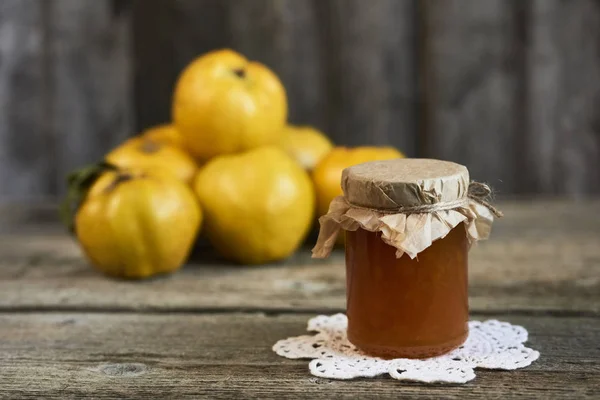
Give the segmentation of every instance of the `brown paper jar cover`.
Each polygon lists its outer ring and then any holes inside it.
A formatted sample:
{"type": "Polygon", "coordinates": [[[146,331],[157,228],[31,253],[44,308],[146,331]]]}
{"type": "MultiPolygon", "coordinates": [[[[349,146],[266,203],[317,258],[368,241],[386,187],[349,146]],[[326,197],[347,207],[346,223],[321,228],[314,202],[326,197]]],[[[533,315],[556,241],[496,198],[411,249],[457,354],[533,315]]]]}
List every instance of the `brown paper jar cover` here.
{"type": "Polygon", "coordinates": [[[404,158],[400,159],[370,162],[346,168],[343,172],[341,183],[344,195],[336,198],[331,202],[328,213],[320,218],[320,230],[317,243],[313,250],[313,258],[324,258],[330,254],[340,230],[355,231],[360,228],[372,232],[379,232],[382,240],[396,249],[396,258],[405,254],[414,259],[419,253],[431,246],[433,242],[444,237],[455,227],[461,223],[465,224],[467,237],[470,244],[489,237],[494,217],[502,214],[488,203],[490,188],[483,184],[470,182],[467,167],[448,161],[404,158]]]}

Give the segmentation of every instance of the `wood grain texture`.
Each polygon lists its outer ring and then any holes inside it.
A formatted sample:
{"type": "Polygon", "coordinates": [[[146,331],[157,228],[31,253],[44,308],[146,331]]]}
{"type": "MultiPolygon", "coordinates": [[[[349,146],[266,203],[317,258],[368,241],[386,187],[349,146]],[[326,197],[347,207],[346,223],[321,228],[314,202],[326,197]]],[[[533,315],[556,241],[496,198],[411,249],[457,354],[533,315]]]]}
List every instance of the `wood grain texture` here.
{"type": "MultiPolygon", "coordinates": [[[[0,238],[0,310],[27,310],[36,309],[59,310],[110,309],[118,311],[134,310],[147,312],[165,310],[189,311],[250,310],[343,310],[345,306],[345,290],[343,254],[339,253],[324,261],[310,259],[308,251],[301,251],[283,264],[257,267],[243,267],[224,264],[206,248],[199,248],[190,264],[173,276],[142,282],[128,282],[108,279],[98,273],[83,259],[75,242],[50,223],[36,226],[35,221],[46,220],[50,217],[40,210],[28,223],[24,211],[20,222],[3,217],[4,226],[15,224],[23,228],[8,229],[0,238]]],[[[496,222],[491,239],[472,249],[470,260],[470,307],[477,312],[549,313],[598,315],[600,311],[600,250],[597,243],[600,230],[600,205],[599,201],[579,202],[507,202],[500,205],[507,217],[496,222]]],[[[0,209],[0,214],[16,218],[18,211],[0,209]]]]}
{"type": "Polygon", "coordinates": [[[0,90],[2,121],[0,125],[0,198],[27,198],[56,195],[62,192],[66,175],[72,168],[99,160],[106,151],[130,134],[132,118],[132,98],[130,88],[131,72],[127,13],[115,15],[111,1],[105,0],[87,3],[76,0],[58,0],[50,2],[37,0],[3,2],[0,14],[2,21],[2,62],[0,68],[0,90]]]}
{"type": "Polygon", "coordinates": [[[266,65],[278,74],[287,91],[289,110],[289,120],[293,123],[301,125],[310,124],[325,130],[325,97],[326,84],[320,48],[323,42],[320,24],[312,1],[276,0],[259,0],[250,2],[228,2],[228,19],[230,31],[231,46],[251,59],[258,60],[266,65]]]}
{"type": "Polygon", "coordinates": [[[344,145],[362,145],[369,144],[397,146],[409,156],[416,156],[417,107],[416,3],[410,0],[366,2],[358,0],[332,0],[325,2],[316,2],[316,11],[323,34],[323,57],[326,70],[327,131],[337,143],[344,145]]]}
{"type": "Polygon", "coordinates": [[[0,206],[0,224],[4,229],[0,242],[0,398],[166,398],[380,398],[435,398],[466,399],[479,397],[561,399],[570,396],[578,398],[596,398],[600,392],[600,258],[597,240],[600,230],[600,202],[524,201],[500,204],[507,217],[496,223],[492,239],[473,249],[470,266],[472,318],[481,320],[494,318],[525,326],[529,332],[529,346],[541,352],[541,358],[526,369],[514,371],[478,371],[476,380],[466,385],[430,385],[402,383],[386,378],[339,381],[316,378],[309,374],[306,360],[286,360],[275,355],[270,348],[278,339],[304,334],[307,319],[319,313],[333,313],[344,309],[343,254],[337,253],[325,262],[311,260],[303,251],[283,264],[260,267],[229,266],[208,257],[200,246],[196,262],[171,277],[134,283],[108,279],[95,272],[81,257],[77,245],[52,223],[53,209],[47,206],[32,210],[0,206]]]}
{"type": "Polygon", "coordinates": [[[516,171],[518,148],[515,140],[522,131],[519,123],[522,76],[522,67],[519,63],[522,46],[514,2],[501,0],[426,0],[422,9],[424,14],[423,69],[425,85],[425,117],[427,124],[425,151],[427,156],[455,161],[465,165],[469,168],[472,179],[489,182],[499,193],[513,193],[521,171],[516,171]]]}
{"type": "Polygon", "coordinates": [[[522,154],[524,158],[520,191],[527,192],[567,193],[573,195],[600,192],[600,117],[597,111],[600,106],[600,48],[598,44],[600,37],[600,5],[597,1],[583,0],[572,2],[538,0],[530,2],[530,18],[527,25],[529,41],[526,61],[527,105],[528,112],[526,129],[523,133],[522,154]]]}
{"type": "Polygon", "coordinates": [[[186,65],[195,58],[209,51],[230,46],[229,25],[227,21],[226,2],[218,0],[135,0],[133,8],[133,21],[135,62],[135,90],[137,125],[138,132],[153,125],[171,121],[171,106],[172,94],[177,78],[186,65]]]}
{"type": "Polygon", "coordinates": [[[133,2],[133,19],[132,26],[133,36],[134,68],[135,124],[136,131],[140,131],[148,127],[170,121],[172,92],[176,76],[175,55],[173,40],[176,22],[174,15],[174,7],[175,1],[151,0],[142,0],[133,2]]]}
{"type": "Polygon", "coordinates": [[[119,11],[113,7],[113,2],[105,0],[88,3],[77,0],[56,0],[49,3],[49,19],[48,42],[50,78],[52,82],[51,98],[53,115],[52,122],[55,156],[53,163],[58,194],[64,189],[66,176],[72,169],[91,163],[100,161],[108,151],[133,134],[132,84],[130,23],[129,14],[125,9],[119,11]]]}
{"type": "Polygon", "coordinates": [[[0,24],[1,28],[0,43],[0,198],[44,196],[53,190],[51,171],[53,158],[51,143],[51,132],[48,128],[50,106],[48,72],[46,66],[45,37],[44,33],[46,26],[45,9],[39,0],[8,0],[0,3],[0,24]]]}
{"type": "Polygon", "coordinates": [[[489,316],[526,326],[529,331],[528,346],[541,351],[541,358],[526,369],[511,371],[477,371],[477,378],[466,385],[429,385],[399,382],[387,377],[346,381],[322,379],[311,376],[307,367],[308,360],[288,360],[274,354],[270,347],[279,339],[304,334],[307,320],[315,314],[266,316],[262,314],[166,315],[53,313],[49,314],[0,314],[0,370],[3,378],[0,382],[0,396],[13,399],[30,397],[67,398],[90,396],[97,398],[146,398],[183,397],[287,399],[312,398],[435,398],[466,399],[486,397],[511,398],[517,395],[528,398],[557,399],[572,396],[576,398],[592,398],[598,394],[600,371],[600,318],[520,317],[500,315],[489,316]]]}
{"type": "Polygon", "coordinates": [[[467,164],[474,179],[488,181],[499,193],[540,194],[565,194],[574,198],[600,193],[600,123],[596,112],[600,101],[600,7],[596,0],[529,0],[379,0],[373,3],[359,0],[252,0],[101,0],[85,2],[78,0],[4,0],[1,5],[0,76],[0,200],[55,196],[63,190],[65,173],[76,166],[94,161],[121,140],[149,126],[170,121],[172,89],[180,72],[193,58],[213,49],[231,47],[274,68],[288,89],[291,123],[314,125],[326,132],[338,145],[387,144],[397,146],[409,156],[444,158],[467,164]]]}

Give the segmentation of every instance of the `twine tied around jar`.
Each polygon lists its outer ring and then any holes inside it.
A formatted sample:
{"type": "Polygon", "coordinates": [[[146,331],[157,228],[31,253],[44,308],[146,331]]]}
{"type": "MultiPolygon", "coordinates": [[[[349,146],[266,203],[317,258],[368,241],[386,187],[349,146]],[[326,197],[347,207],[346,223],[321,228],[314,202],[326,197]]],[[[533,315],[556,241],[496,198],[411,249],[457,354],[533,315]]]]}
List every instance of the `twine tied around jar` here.
{"type": "Polygon", "coordinates": [[[467,196],[470,199],[486,207],[493,213],[495,217],[499,218],[503,217],[503,213],[497,208],[490,204],[488,200],[490,200],[493,194],[492,190],[487,184],[475,181],[471,181],[469,185],[467,196]]]}
{"type": "MultiPolygon", "coordinates": [[[[441,202],[437,202],[430,204],[422,204],[414,206],[405,206],[389,209],[375,209],[358,205],[348,202],[349,205],[356,208],[378,212],[384,214],[396,214],[401,213],[405,214],[422,213],[430,213],[439,211],[450,210],[460,207],[466,207],[470,199],[488,208],[498,219],[504,215],[501,211],[489,203],[493,193],[489,185],[479,182],[471,181],[469,185],[466,197],[461,198],[451,201],[441,202]]],[[[438,199],[429,193],[425,192],[423,194],[431,197],[434,202],[438,199]]]]}

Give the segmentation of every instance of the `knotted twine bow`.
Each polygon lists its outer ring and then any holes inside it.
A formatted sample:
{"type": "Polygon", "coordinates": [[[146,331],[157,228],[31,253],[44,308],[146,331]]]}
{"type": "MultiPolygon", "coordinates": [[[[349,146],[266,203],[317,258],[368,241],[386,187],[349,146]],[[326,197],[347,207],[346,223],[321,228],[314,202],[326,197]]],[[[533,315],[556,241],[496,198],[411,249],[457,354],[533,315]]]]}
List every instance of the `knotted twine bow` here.
{"type": "Polygon", "coordinates": [[[470,199],[486,207],[493,213],[495,217],[499,218],[503,217],[503,213],[487,201],[492,198],[492,190],[487,184],[473,181],[471,181],[469,185],[467,196],[470,199]]]}
{"type": "MultiPolygon", "coordinates": [[[[429,204],[423,204],[412,206],[402,206],[390,209],[375,209],[354,204],[346,201],[351,207],[373,211],[385,214],[398,214],[429,213],[438,211],[451,210],[460,207],[468,206],[468,201],[472,200],[486,207],[498,218],[502,217],[503,213],[495,207],[489,201],[492,196],[492,190],[487,184],[474,181],[471,181],[468,188],[466,197],[460,198],[452,201],[442,202],[436,202],[429,204]]],[[[433,195],[426,193],[425,194],[433,199],[437,199],[433,195]]]]}

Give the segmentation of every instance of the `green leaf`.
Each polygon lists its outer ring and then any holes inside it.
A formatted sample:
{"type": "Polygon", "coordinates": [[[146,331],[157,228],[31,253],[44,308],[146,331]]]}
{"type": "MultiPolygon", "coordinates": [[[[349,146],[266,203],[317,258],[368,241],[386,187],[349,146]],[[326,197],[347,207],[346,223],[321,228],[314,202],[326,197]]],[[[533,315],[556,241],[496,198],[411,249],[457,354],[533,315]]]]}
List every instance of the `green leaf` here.
{"type": "Polygon", "coordinates": [[[67,192],[65,197],[59,207],[59,213],[61,221],[71,233],[75,234],[74,223],[74,217],[78,209],[85,199],[89,190],[95,181],[105,172],[111,170],[119,170],[116,166],[103,161],[99,163],[87,166],[71,172],[67,177],[67,192]]]}

